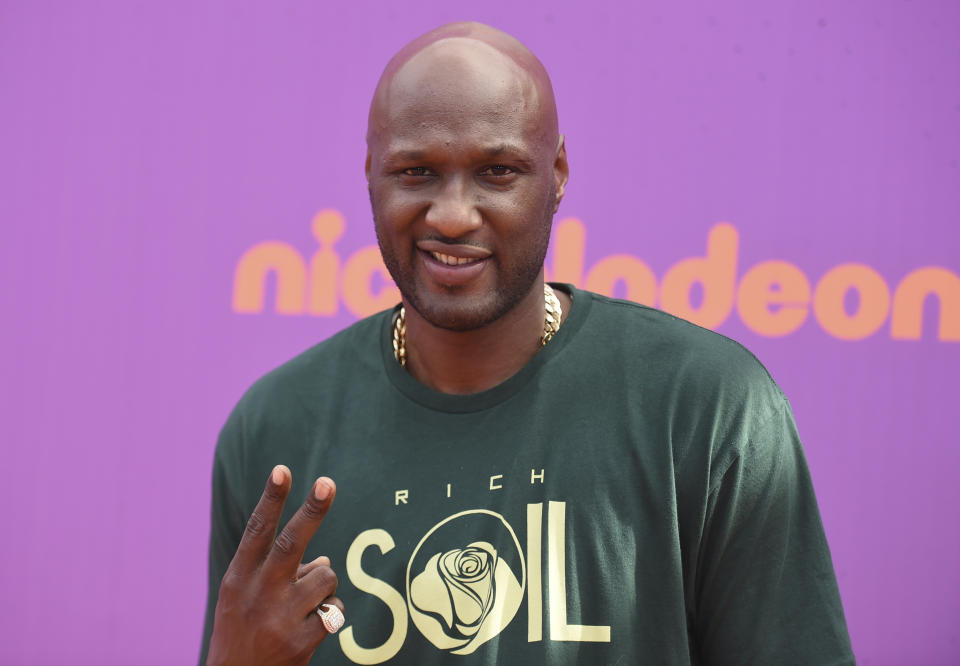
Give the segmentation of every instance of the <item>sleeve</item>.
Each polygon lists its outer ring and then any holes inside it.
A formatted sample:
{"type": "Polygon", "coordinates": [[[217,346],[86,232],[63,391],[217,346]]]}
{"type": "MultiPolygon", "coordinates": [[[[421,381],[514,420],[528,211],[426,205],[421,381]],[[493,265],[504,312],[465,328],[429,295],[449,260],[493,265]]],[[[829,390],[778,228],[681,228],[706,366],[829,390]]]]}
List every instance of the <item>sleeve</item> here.
{"type": "Polygon", "coordinates": [[[213,628],[214,614],[217,603],[221,581],[238,547],[245,528],[246,519],[241,505],[236,497],[230,481],[240,478],[237,472],[243,467],[240,455],[242,451],[239,419],[235,411],[221,431],[218,441],[213,465],[211,515],[208,563],[208,590],[202,643],[199,664],[205,664],[213,628]]]}
{"type": "Polygon", "coordinates": [[[710,485],[698,558],[695,621],[696,642],[701,664],[733,664],[829,665],[855,664],[831,559],[809,473],[791,410],[783,397],[777,410],[743,440],[742,445],[716,468],[717,479],[710,485]]]}

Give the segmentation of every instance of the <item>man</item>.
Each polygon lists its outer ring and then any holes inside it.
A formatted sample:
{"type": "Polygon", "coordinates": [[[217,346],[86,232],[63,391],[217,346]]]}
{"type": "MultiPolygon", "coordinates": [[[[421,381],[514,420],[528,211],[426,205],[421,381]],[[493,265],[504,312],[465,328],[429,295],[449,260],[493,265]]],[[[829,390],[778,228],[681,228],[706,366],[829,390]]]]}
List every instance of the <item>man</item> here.
{"type": "Polygon", "coordinates": [[[569,170],[549,79],[540,62],[515,39],[483,25],[446,25],[405,46],[387,65],[370,108],[366,172],[382,256],[402,294],[402,306],[363,320],[259,380],[242,399],[223,429],[215,458],[208,614],[204,655],[212,663],[434,663],[463,659],[468,663],[853,664],[835,578],[805,462],[787,401],[757,360],[735,342],[658,311],[560,285],[544,286],[543,264],[553,217],[563,196],[569,170]],[[305,504],[282,510],[290,493],[305,504]],[[339,486],[343,495],[328,513],[339,486]]]}

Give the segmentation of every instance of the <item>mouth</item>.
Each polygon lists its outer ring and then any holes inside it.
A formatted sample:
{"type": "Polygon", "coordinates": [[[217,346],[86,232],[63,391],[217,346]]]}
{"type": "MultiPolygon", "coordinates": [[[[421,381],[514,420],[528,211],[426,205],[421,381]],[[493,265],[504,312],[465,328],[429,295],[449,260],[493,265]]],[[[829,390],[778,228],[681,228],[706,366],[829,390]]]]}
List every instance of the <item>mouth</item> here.
{"type": "Polygon", "coordinates": [[[489,250],[469,244],[450,244],[431,239],[418,242],[417,247],[423,260],[423,267],[434,282],[447,287],[462,287],[480,278],[485,272],[492,254],[489,250]]]}
{"type": "Polygon", "coordinates": [[[482,259],[475,257],[468,257],[456,256],[433,251],[428,253],[436,260],[448,266],[457,266],[475,263],[481,261],[482,259]]]}
{"type": "Polygon", "coordinates": [[[489,258],[492,254],[489,250],[475,245],[465,244],[451,244],[432,239],[418,241],[416,245],[419,250],[445,266],[461,266],[479,262],[489,258]]]}

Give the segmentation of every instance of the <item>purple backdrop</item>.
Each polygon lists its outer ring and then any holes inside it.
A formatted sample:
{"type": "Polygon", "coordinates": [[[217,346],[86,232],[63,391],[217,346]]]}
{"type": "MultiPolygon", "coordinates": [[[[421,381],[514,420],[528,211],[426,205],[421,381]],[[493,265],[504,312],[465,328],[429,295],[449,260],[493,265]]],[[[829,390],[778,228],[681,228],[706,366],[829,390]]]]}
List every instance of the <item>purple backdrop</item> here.
{"type": "Polygon", "coordinates": [[[429,0],[417,3],[5,2],[0,10],[0,173],[2,360],[0,439],[3,458],[0,663],[168,664],[195,661],[202,624],[211,459],[216,435],[234,402],[257,376],[357,318],[337,295],[336,314],[279,315],[272,276],[259,314],[234,311],[234,273],[241,255],[266,240],[285,242],[307,261],[317,248],[310,222],[320,209],[336,209],[347,222],[335,248],[344,262],[374,241],[362,172],[366,107],[380,68],[402,43],[439,23],[467,18],[485,21],[517,35],[540,56],[553,76],[570,157],[571,182],[558,218],[579,218],[586,229],[585,267],[622,252],[643,260],[659,279],[680,260],[705,254],[709,230],[725,220],[739,232],[737,280],[753,265],[775,259],[796,265],[818,294],[797,330],[778,337],[758,332],[735,307],[716,327],[756,352],[792,399],[815,481],[856,653],[861,664],[949,664],[960,660],[960,557],[958,403],[960,289],[950,276],[960,271],[960,5],[954,0],[919,2],[734,1],[723,3],[528,2],[486,6],[429,0]],[[927,298],[921,340],[898,340],[876,276],[892,293],[911,270],[940,265],[940,297],[927,298]],[[838,280],[875,277],[861,292],[819,285],[830,271],[838,280]],[[847,316],[829,309],[838,292],[847,316]],[[851,274],[834,270],[842,264],[863,264],[851,274]],[[860,340],[841,339],[860,324],[860,340]]]}

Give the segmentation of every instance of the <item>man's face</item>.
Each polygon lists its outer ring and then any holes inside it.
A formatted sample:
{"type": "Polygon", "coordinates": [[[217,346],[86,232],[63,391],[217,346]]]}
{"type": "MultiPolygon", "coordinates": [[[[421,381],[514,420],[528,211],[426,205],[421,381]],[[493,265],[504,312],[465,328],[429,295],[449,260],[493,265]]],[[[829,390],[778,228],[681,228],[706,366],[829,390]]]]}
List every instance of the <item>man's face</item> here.
{"type": "Polygon", "coordinates": [[[537,90],[521,71],[493,50],[492,63],[477,60],[476,51],[458,54],[456,44],[438,68],[437,53],[426,50],[406,63],[390,84],[376,117],[377,127],[371,139],[367,168],[376,232],[385,263],[407,303],[432,325],[453,330],[481,328],[502,316],[538,286],[560,189],[565,181],[565,158],[559,174],[556,139],[543,136],[537,90]]]}

